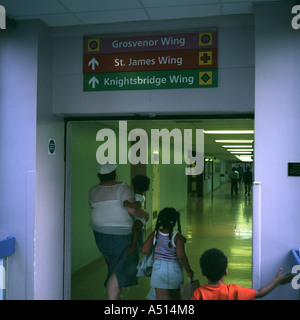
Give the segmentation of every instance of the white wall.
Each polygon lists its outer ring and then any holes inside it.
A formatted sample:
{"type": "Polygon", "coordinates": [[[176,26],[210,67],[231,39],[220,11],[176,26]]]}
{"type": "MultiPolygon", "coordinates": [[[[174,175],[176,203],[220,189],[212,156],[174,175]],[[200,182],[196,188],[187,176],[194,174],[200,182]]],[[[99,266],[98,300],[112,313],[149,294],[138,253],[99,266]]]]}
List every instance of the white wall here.
{"type": "Polygon", "coordinates": [[[33,299],[34,229],[35,196],[36,156],[36,113],[37,99],[36,95],[37,85],[37,33],[36,24],[26,23],[19,23],[16,29],[9,29],[1,31],[0,70],[0,144],[1,148],[0,157],[0,170],[1,174],[0,185],[0,239],[13,235],[16,239],[16,249],[15,254],[9,257],[8,264],[7,299],[33,299]]]}
{"type": "Polygon", "coordinates": [[[0,143],[1,147],[0,160],[1,177],[0,182],[0,239],[10,236],[16,237],[16,252],[8,258],[7,300],[29,299],[62,299],[63,277],[64,184],[64,165],[63,161],[64,147],[64,127],[62,118],[58,120],[52,116],[51,66],[52,52],[52,45],[46,28],[38,22],[17,23],[16,29],[8,29],[1,32],[0,69],[0,143]],[[57,142],[57,156],[48,157],[48,138],[55,138],[57,142]]]}
{"type": "Polygon", "coordinates": [[[54,42],[53,68],[54,72],[53,95],[53,112],[57,114],[76,115],[116,115],[137,113],[142,114],[173,114],[217,113],[254,112],[254,39],[253,16],[240,16],[218,17],[200,20],[169,21],[150,23],[128,23],[121,26],[111,25],[80,28],[66,28],[52,31],[54,42]],[[219,83],[218,88],[211,88],[168,90],[148,90],[101,92],[83,92],[83,76],[82,72],[83,54],[83,37],[89,35],[102,35],[134,33],[138,32],[149,33],[158,32],[162,30],[172,32],[176,31],[181,32],[188,30],[199,30],[211,27],[218,27],[218,71],[219,83]]]}
{"type": "Polygon", "coordinates": [[[38,76],[37,99],[37,132],[36,185],[36,204],[35,227],[35,255],[34,278],[34,299],[63,299],[63,278],[64,256],[64,177],[64,120],[56,117],[52,115],[52,39],[49,37],[48,30],[45,26],[40,24],[38,37],[38,76]],[[56,142],[56,148],[54,156],[48,154],[48,140],[53,138],[56,142]]]}
{"type": "MultiPolygon", "coordinates": [[[[300,73],[299,57],[300,47],[300,31],[296,31],[291,28],[291,3],[272,4],[257,5],[255,12],[255,59],[256,63],[255,82],[255,180],[261,183],[261,221],[259,217],[259,205],[254,205],[254,226],[253,261],[254,265],[253,276],[253,283],[255,287],[263,285],[271,280],[281,266],[285,271],[289,271],[289,250],[298,247],[300,240],[300,217],[299,213],[300,201],[299,193],[300,187],[300,177],[288,177],[287,172],[288,162],[300,162],[299,132],[300,107],[299,109],[300,93],[299,87],[300,73]]],[[[292,289],[290,284],[276,289],[272,294],[268,295],[265,299],[298,299],[298,292],[292,289]]],[[[258,203],[258,187],[256,187],[254,203],[258,203]]]]}

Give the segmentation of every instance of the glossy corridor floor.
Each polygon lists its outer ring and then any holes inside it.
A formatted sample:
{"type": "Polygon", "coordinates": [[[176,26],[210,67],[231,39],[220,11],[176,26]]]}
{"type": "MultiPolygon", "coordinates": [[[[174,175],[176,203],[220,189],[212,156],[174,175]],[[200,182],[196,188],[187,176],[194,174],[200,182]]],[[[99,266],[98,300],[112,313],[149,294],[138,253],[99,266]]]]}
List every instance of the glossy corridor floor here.
{"type": "MultiPolygon", "coordinates": [[[[229,283],[236,283],[243,286],[252,287],[252,196],[245,197],[243,183],[239,187],[239,194],[230,196],[230,184],[224,184],[214,192],[201,198],[191,196],[188,201],[187,208],[181,211],[181,217],[182,233],[187,239],[185,247],[190,264],[194,272],[194,279],[198,279],[201,285],[206,284],[206,280],[202,275],[200,271],[199,262],[200,255],[206,250],[213,247],[221,249],[228,256],[228,275],[224,278],[224,282],[229,283]]],[[[104,261],[100,258],[93,263],[77,272],[72,277],[71,300],[93,300],[97,299],[104,300],[108,299],[103,285],[106,273],[106,266],[104,261]]],[[[139,285],[134,287],[123,289],[122,296],[122,300],[145,300],[150,287],[149,284],[150,278],[139,277],[139,285]]]]}

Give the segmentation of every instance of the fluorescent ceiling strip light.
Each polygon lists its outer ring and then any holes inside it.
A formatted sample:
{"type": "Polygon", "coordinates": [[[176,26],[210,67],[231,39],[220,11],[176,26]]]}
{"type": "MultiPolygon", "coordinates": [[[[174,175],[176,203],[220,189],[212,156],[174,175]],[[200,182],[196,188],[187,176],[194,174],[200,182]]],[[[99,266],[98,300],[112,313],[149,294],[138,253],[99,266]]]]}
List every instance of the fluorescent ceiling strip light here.
{"type": "Polygon", "coordinates": [[[237,155],[242,154],[252,154],[252,152],[239,152],[233,151],[229,153],[234,154],[239,154],[237,155]]]}
{"type": "Polygon", "coordinates": [[[231,152],[232,151],[236,151],[236,152],[240,151],[241,152],[248,151],[252,151],[255,149],[227,149],[227,151],[231,152]]]}
{"type": "Polygon", "coordinates": [[[253,146],[251,145],[224,145],[221,147],[228,148],[253,148],[253,146]]]}
{"type": "Polygon", "coordinates": [[[253,162],[253,160],[251,156],[236,156],[240,161],[245,162],[253,162]]]}
{"type": "Polygon", "coordinates": [[[251,143],[254,141],[252,140],[215,140],[216,142],[221,143],[251,143]]]}
{"type": "Polygon", "coordinates": [[[254,132],[254,130],[204,130],[204,133],[209,134],[253,134],[254,132]]]}

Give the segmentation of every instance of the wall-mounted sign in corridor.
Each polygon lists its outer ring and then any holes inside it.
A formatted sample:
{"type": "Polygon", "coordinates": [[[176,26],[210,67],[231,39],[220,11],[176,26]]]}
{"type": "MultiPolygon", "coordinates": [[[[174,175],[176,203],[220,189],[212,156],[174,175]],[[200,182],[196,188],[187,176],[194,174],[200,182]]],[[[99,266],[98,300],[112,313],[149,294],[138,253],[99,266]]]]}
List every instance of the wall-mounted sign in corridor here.
{"type": "Polygon", "coordinates": [[[217,31],[200,31],[198,32],[171,34],[152,35],[132,36],[107,38],[103,37],[88,37],[84,38],[84,54],[97,54],[110,53],[133,52],[155,51],[170,50],[204,49],[207,48],[217,48],[217,31]]]}
{"type": "Polygon", "coordinates": [[[48,155],[55,155],[56,151],[56,143],[55,139],[49,139],[48,142],[48,155]]]}
{"type": "Polygon", "coordinates": [[[90,37],[84,38],[83,72],[84,74],[84,91],[130,90],[153,89],[189,88],[212,87],[217,87],[217,31],[205,31],[180,34],[170,34],[108,38],[90,37]]]}
{"type": "Polygon", "coordinates": [[[118,72],[139,71],[144,71],[184,69],[213,68],[217,68],[217,49],[213,49],[207,50],[186,50],[166,51],[148,52],[113,54],[85,55],[83,65],[84,73],[118,72]]]}
{"type": "Polygon", "coordinates": [[[188,69],[186,70],[154,71],[150,71],[115,73],[84,74],[84,85],[85,91],[100,91],[123,90],[140,90],[163,89],[188,88],[211,87],[217,87],[217,73],[212,69],[188,69]]]}

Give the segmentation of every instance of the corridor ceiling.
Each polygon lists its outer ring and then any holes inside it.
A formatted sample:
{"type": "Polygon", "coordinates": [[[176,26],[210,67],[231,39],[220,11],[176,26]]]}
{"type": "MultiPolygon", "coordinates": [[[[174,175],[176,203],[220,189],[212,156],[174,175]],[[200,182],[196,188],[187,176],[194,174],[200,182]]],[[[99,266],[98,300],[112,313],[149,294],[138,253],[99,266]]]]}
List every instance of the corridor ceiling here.
{"type": "Polygon", "coordinates": [[[1,0],[0,5],[4,6],[8,17],[17,21],[38,19],[42,21],[50,27],[82,26],[87,25],[117,23],[139,21],[153,21],[179,19],[200,18],[216,16],[242,14],[250,14],[254,12],[254,7],[255,3],[264,2],[277,2],[273,0],[257,0],[253,1],[245,0],[111,0],[107,1],[103,0],[1,0]]]}

